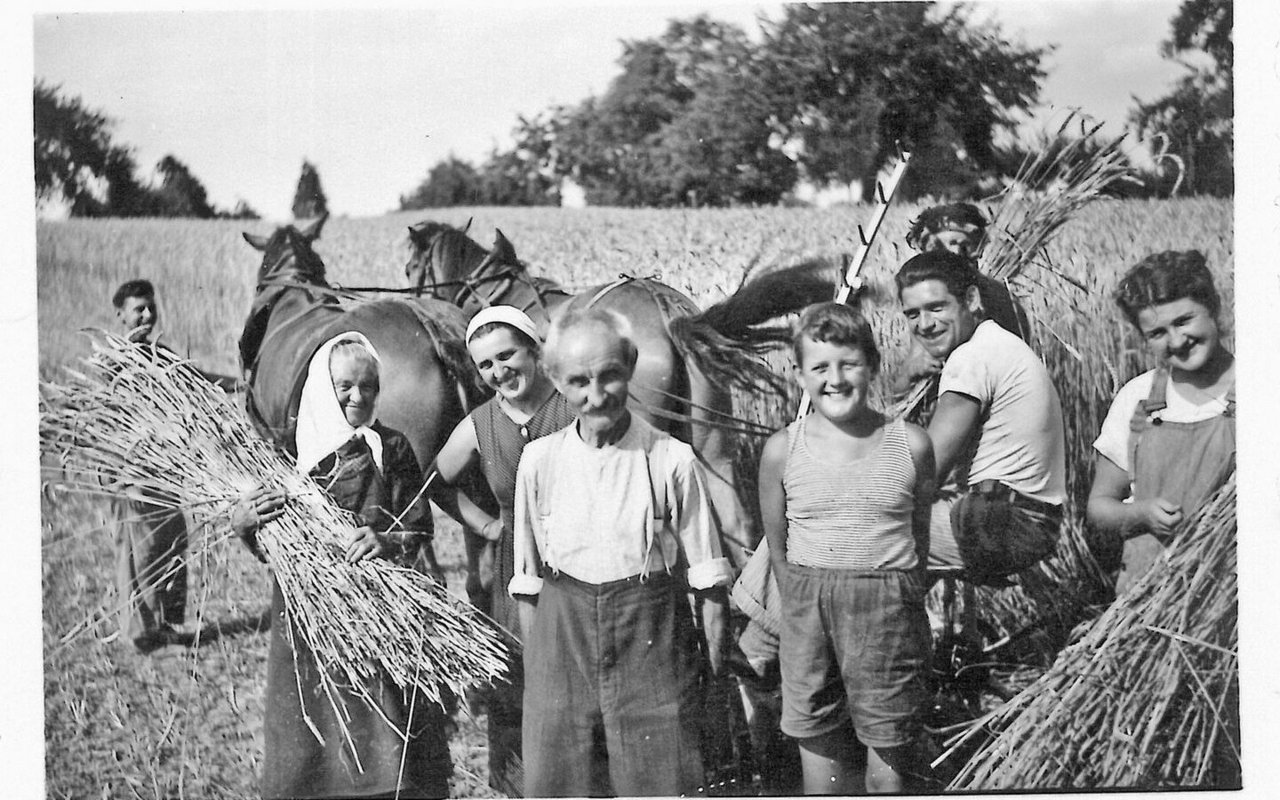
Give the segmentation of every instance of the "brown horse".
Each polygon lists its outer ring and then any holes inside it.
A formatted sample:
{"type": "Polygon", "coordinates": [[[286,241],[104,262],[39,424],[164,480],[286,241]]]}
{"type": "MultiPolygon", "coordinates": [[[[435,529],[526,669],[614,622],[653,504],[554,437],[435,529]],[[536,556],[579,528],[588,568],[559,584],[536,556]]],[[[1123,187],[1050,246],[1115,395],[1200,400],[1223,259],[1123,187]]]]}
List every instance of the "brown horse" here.
{"type": "Polygon", "coordinates": [[[344,331],[360,331],[373,343],[382,362],[378,417],[387,425],[406,434],[424,472],[455,425],[480,400],[462,342],[466,320],[456,307],[435,300],[366,299],[333,288],[326,282],[324,264],[312,248],[327,216],[300,230],[292,226],[279,227],[269,237],[243,233],[249,244],[263,253],[254,300],[239,343],[241,364],[247,375],[247,410],[259,433],[292,454],[299,397],[309,360],[322,342],[344,331]]]}
{"type": "MultiPolygon", "coordinates": [[[[708,468],[713,503],[731,559],[739,566],[745,563],[744,549],[753,549],[761,538],[752,516],[745,512],[734,473],[735,433],[767,435],[768,430],[733,416],[732,389],[779,390],[784,379],[750,356],[748,325],[800,308],[809,300],[790,295],[779,305],[776,290],[767,309],[753,301],[718,304],[715,314],[701,314],[691,298],[654,279],[626,277],[572,294],[548,279],[529,274],[500,230],[492,253],[468,237],[463,231],[428,220],[408,228],[413,253],[405,269],[412,286],[460,306],[468,318],[482,307],[504,303],[525,310],[544,334],[552,317],[562,309],[598,305],[617,311],[630,322],[640,356],[631,385],[633,407],[653,425],[692,445],[708,468]]],[[[830,280],[823,283],[820,296],[830,297],[830,280]]],[[[777,337],[768,338],[767,346],[776,346],[777,337]]]]}

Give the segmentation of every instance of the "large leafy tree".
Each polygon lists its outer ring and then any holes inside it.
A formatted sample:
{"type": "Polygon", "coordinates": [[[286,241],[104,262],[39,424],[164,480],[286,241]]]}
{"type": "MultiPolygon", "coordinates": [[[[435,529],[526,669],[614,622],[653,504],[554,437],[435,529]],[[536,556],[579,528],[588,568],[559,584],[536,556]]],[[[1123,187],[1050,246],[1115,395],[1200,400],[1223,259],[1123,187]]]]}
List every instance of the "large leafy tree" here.
{"type": "Polygon", "coordinates": [[[317,170],[309,161],[304,160],[291,209],[294,219],[308,219],[322,216],[328,212],[327,199],[323,190],[317,170]]]}
{"type": "Polygon", "coordinates": [[[794,169],[787,157],[770,145],[772,106],[759,81],[758,56],[742,29],[704,16],[672,21],[659,38],[624,42],[619,74],[602,97],[590,98],[564,116],[558,137],[559,172],[571,176],[583,186],[592,204],[643,205],[718,204],[774,201],[794,183],[794,169]]]}
{"type": "Polygon", "coordinates": [[[1157,166],[1167,180],[1173,172],[1181,172],[1180,192],[1226,196],[1233,193],[1234,136],[1233,125],[1233,6],[1231,0],[1184,0],[1171,22],[1171,38],[1162,44],[1162,54],[1167,58],[1183,61],[1188,71],[1167,95],[1147,103],[1140,102],[1131,114],[1131,121],[1145,137],[1167,139],[1167,152],[1177,157],[1177,163],[1163,162],[1157,166]],[[1208,56],[1209,66],[1197,66],[1184,60],[1197,51],[1208,56]]]}
{"type": "Polygon", "coordinates": [[[560,201],[559,134],[566,110],[562,105],[553,107],[531,117],[519,116],[517,126],[513,129],[514,147],[508,150],[494,149],[479,171],[481,202],[493,205],[556,205],[560,201]]]}
{"type": "Polygon", "coordinates": [[[992,140],[999,129],[1012,130],[1018,113],[1037,103],[1044,72],[1039,63],[1046,50],[1011,44],[994,24],[973,24],[966,8],[958,5],[941,14],[931,2],[789,4],[780,21],[765,23],[763,51],[770,68],[767,74],[769,91],[783,111],[775,121],[778,132],[794,146],[806,174],[816,181],[862,182],[865,197],[871,197],[876,173],[895,155],[898,141],[934,166],[929,170],[912,170],[903,189],[908,196],[945,190],[932,182],[937,175],[947,175],[946,181],[999,166],[992,140]]]}

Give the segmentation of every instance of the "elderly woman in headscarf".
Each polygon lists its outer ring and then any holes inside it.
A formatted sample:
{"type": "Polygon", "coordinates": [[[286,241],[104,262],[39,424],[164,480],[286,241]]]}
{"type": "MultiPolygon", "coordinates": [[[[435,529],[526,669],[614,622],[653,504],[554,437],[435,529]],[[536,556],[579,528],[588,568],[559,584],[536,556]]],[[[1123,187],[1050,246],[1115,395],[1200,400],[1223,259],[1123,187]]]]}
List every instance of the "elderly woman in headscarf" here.
{"type": "MultiPolygon", "coordinates": [[[[372,709],[357,690],[339,688],[337,698],[331,698],[321,690],[318,664],[300,636],[288,632],[281,589],[273,580],[272,627],[264,721],[263,797],[445,797],[451,772],[444,713],[425,699],[415,703],[385,675],[377,676],[360,688],[380,706],[372,709]],[[335,715],[333,699],[345,710],[342,722],[335,715]]],[[[418,496],[424,480],[406,436],[377,422],[376,405],[380,387],[380,363],[373,345],[360,333],[348,331],[325,342],[312,357],[301,396],[296,433],[297,469],[313,478],[340,507],[354,513],[361,524],[347,539],[344,554],[348,562],[384,557],[425,572],[432,525],[429,504],[418,496]]],[[[255,553],[258,526],[281,515],[286,499],[277,492],[260,489],[243,498],[233,513],[232,525],[255,553]]]]}
{"type": "MultiPolygon", "coordinates": [[[[521,605],[527,614],[531,606],[519,604],[506,590],[515,572],[513,529],[516,471],[526,444],[567,426],[575,417],[541,366],[541,340],[533,320],[517,308],[501,305],[484,308],[472,318],[464,335],[468,351],[483,383],[494,392],[494,396],[461,421],[437,456],[435,467],[443,483],[434,488],[436,501],[481,535],[468,543],[470,570],[468,594],[485,599],[486,611],[510,634],[519,637],[521,605]],[[498,503],[501,516],[492,518],[451,485],[478,464],[498,503]]],[[[523,768],[521,752],[523,673],[518,659],[510,666],[509,683],[493,687],[488,696],[489,784],[494,789],[513,796],[523,796],[523,768]]]]}

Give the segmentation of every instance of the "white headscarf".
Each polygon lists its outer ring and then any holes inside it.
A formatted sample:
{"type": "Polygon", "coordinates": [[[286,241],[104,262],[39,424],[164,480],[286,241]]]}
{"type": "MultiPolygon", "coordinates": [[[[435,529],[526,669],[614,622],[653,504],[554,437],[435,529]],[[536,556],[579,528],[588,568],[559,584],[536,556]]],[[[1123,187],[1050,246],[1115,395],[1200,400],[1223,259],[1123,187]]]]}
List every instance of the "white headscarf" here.
{"type": "Polygon", "coordinates": [[[329,366],[331,350],[339,343],[349,341],[357,342],[372,356],[380,371],[381,362],[375,349],[363,334],[356,332],[346,332],[332,338],[319,347],[309,363],[307,376],[301,394],[295,440],[298,455],[296,466],[305,475],[328,455],[356,436],[362,436],[368,444],[377,468],[382,471],[382,442],[380,436],[368,426],[376,420],[376,405],[367,424],[357,428],[350,425],[338,403],[329,366]]]}
{"type": "Polygon", "coordinates": [[[478,329],[483,326],[492,323],[500,323],[511,327],[525,334],[534,342],[541,342],[536,326],[529,316],[522,311],[512,306],[506,305],[494,305],[482,309],[473,316],[468,325],[465,333],[464,342],[468,345],[478,329]]]}

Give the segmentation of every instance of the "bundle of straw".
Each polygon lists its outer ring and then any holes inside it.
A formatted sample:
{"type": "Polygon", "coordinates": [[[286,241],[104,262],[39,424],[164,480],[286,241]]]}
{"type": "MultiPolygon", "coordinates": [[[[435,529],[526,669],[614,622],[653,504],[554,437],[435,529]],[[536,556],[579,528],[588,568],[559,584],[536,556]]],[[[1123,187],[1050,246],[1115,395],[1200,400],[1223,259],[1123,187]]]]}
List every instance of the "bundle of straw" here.
{"type": "Polygon", "coordinates": [[[1113,190],[1118,183],[1137,181],[1122,147],[1126,134],[1101,142],[1094,137],[1103,125],[1098,124],[1086,131],[1081,119],[1081,136],[1072,136],[1067,129],[1077,121],[1073,113],[1066,118],[1056,133],[1045,141],[1036,155],[1026,157],[1009,186],[996,196],[997,207],[987,233],[987,243],[980,258],[980,270],[995,280],[1007,282],[1024,274],[1029,266],[1037,266],[1063,278],[1042,256],[1053,235],[1085,206],[1113,190]]]}
{"type": "Polygon", "coordinates": [[[295,630],[318,660],[324,691],[342,721],[346,716],[337,706],[338,684],[357,692],[376,709],[377,705],[361,687],[381,670],[397,684],[443,706],[446,690],[459,697],[468,687],[503,678],[509,654],[501,634],[476,611],[426,575],[377,559],[348,565],[343,558],[343,541],[358,524],[353,515],[337,507],[312,480],[298,472],[285,456],[257,436],[241,409],[219,388],[206,381],[194,367],[165,349],[130,343],[109,333],[94,342],[83,372],[70,371],[69,384],[42,384],[40,431],[43,450],[59,455],[70,486],[89,491],[119,493],[190,513],[206,533],[197,550],[231,538],[228,515],[240,496],[262,484],[287,494],[285,515],[261,528],[257,541],[283,593],[291,645],[295,630]]]}
{"type": "Polygon", "coordinates": [[[975,723],[953,743],[953,751],[971,737],[999,732],[963,766],[950,788],[968,790],[1192,787],[1219,784],[1223,789],[1238,779],[1237,614],[1235,472],[1224,486],[1184,524],[1167,551],[1131,589],[1079,633],[1078,638],[1037,682],[975,723]]]}

